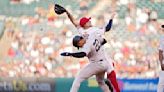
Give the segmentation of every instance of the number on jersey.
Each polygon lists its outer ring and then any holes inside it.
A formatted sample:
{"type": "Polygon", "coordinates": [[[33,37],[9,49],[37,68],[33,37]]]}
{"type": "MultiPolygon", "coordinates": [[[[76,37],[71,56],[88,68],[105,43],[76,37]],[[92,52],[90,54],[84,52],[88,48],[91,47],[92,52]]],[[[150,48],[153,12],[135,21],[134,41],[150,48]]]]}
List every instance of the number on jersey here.
{"type": "Polygon", "coordinates": [[[98,52],[101,46],[101,44],[99,40],[97,39],[96,38],[93,44],[94,45],[97,52],[98,52]]]}

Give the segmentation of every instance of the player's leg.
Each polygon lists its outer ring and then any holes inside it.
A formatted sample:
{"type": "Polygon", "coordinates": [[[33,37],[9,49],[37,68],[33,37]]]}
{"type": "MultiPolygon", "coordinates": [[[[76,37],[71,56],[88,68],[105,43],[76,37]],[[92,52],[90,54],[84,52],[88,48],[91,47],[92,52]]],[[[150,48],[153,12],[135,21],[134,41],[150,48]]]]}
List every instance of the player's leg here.
{"type": "Polygon", "coordinates": [[[108,68],[107,71],[107,79],[110,80],[111,83],[116,92],[120,92],[120,91],[116,77],[116,72],[115,74],[113,63],[111,59],[108,59],[106,62],[108,68]]]}
{"type": "Polygon", "coordinates": [[[94,75],[103,70],[105,69],[103,68],[99,65],[95,63],[91,63],[87,65],[82,69],[81,70],[76,77],[74,81],[71,89],[70,92],[78,92],[78,90],[80,86],[81,82],[87,79],[93,75],[94,75]]]}
{"type": "Polygon", "coordinates": [[[85,80],[85,79],[79,76],[82,74],[79,74],[75,79],[70,90],[70,92],[78,92],[81,82],[85,80]]]}
{"type": "Polygon", "coordinates": [[[120,92],[120,90],[117,82],[116,75],[115,71],[113,69],[113,71],[107,74],[108,81],[109,79],[111,83],[115,89],[116,92],[120,92]]]}
{"type": "Polygon", "coordinates": [[[103,73],[96,74],[96,79],[98,83],[98,84],[103,91],[104,92],[111,92],[106,84],[105,85],[104,76],[105,72],[101,72],[103,73]]]}

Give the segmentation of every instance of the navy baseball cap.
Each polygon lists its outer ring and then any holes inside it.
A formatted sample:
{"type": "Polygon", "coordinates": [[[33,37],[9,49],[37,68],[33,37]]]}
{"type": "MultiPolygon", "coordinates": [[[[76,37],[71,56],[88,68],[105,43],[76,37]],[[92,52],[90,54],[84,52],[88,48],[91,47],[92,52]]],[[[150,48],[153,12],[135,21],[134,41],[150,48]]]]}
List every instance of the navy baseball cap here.
{"type": "Polygon", "coordinates": [[[78,35],[74,37],[72,42],[74,47],[77,47],[79,50],[79,48],[78,44],[81,39],[83,39],[83,37],[78,35]]]}

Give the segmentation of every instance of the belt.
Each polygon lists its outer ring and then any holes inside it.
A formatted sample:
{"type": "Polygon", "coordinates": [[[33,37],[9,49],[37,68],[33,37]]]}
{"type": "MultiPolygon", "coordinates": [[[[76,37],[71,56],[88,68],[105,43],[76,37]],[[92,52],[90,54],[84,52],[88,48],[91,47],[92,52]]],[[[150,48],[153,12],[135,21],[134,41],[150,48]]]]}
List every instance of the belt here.
{"type": "Polygon", "coordinates": [[[103,61],[103,59],[98,60],[101,61],[103,61]]]}
{"type": "Polygon", "coordinates": [[[98,60],[99,61],[95,60],[91,60],[91,61],[98,62],[102,62],[104,60],[102,59],[98,60]]]}

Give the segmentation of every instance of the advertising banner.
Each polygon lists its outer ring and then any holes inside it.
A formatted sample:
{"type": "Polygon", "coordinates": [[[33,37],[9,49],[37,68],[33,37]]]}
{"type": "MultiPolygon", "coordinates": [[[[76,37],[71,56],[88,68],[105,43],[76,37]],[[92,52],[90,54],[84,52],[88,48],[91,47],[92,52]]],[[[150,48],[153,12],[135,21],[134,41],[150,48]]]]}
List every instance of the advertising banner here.
{"type": "Polygon", "coordinates": [[[0,92],[54,92],[54,79],[46,78],[1,78],[0,81],[0,92]]]}
{"type": "Polygon", "coordinates": [[[120,92],[157,92],[158,79],[157,78],[155,79],[119,79],[119,82],[118,80],[121,89],[122,91],[120,92]]]}

